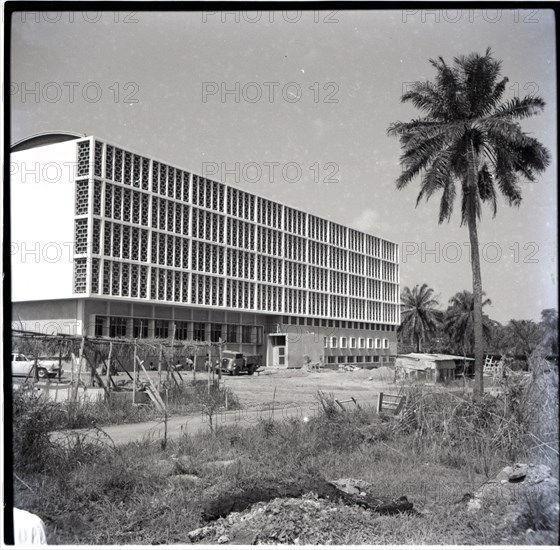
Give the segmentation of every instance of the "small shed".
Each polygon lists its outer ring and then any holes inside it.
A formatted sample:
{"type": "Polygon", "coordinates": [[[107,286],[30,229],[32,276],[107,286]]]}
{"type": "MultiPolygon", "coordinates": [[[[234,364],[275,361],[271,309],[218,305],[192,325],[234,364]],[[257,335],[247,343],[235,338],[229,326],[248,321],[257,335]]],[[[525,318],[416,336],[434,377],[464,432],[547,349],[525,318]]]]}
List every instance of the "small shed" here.
{"type": "Polygon", "coordinates": [[[396,365],[396,377],[402,379],[408,379],[413,378],[417,380],[423,380],[438,383],[445,383],[455,379],[457,368],[466,361],[473,361],[473,359],[460,356],[441,354],[415,353],[410,353],[397,356],[396,365]]]}

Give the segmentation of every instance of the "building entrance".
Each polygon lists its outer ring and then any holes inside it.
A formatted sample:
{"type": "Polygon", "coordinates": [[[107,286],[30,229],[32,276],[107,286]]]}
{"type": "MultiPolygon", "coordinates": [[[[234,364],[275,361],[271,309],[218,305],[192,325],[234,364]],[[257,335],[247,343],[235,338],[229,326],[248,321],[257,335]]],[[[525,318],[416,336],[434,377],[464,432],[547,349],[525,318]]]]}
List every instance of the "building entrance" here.
{"type": "Polygon", "coordinates": [[[271,360],[272,366],[278,366],[282,367],[286,366],[287,347],[286,342],[286,335],[269,335],[270,343],[270,347],[271,353],[269,356],[271,360]]]}

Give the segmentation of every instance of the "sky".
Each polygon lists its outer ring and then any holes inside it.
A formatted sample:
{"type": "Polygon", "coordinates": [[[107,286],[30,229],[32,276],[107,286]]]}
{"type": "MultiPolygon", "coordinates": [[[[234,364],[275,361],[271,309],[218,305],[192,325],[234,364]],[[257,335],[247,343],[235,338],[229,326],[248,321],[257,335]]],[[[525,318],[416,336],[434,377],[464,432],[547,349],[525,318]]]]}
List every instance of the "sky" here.
{"type": "Polygon", "coordinates": [[[398,192],[394,183],[400,172],[398,139],[386,137],[388,124],[420,116],[413,106],[399,102],[409,83],[433,79],[434,71],[428,60],[440,56],[451,63],[454,56],[492,49],[509,81],[505,99],[537,93],[547,102],[544,114],[522,122],[523,129],[539,139],[552,153],[552,164],[535,183],[524,182],[522,206],[513,209],[500,199],[496,218],[486,209],[479,228],[483,287],[492,304],[484,310],[490,317],[504,323],[511,319],[539,319],[541,310],[557,306],[557,161],[555,23],[551,10],[493,10],[295,11],[285,12],[30,12],[13,14],[11,59],[12,143],[34,133],[62,130],[95,136],[133,150],[395,242],[400,244],[401,287],[426,283],[434,289],[443,308],[454,293],[472,287],[467,228],[460,226],[460,206],[457,202],[451,221],[438,226],[438,197],[416,207],[419,181],[398,192]]]}

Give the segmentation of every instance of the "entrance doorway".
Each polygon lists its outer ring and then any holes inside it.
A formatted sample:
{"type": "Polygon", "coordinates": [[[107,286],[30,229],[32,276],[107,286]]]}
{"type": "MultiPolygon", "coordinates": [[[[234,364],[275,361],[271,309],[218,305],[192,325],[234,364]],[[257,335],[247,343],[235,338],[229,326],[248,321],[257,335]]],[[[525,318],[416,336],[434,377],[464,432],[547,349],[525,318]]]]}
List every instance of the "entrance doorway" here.
{"type": "Polygon", "coordinates": [[[286,366],[287,360],[287,356],[286,335],[270,335],[270,353],[269,357],[271,360],[272,366],[278,366],[282,367],[286,366]]]}

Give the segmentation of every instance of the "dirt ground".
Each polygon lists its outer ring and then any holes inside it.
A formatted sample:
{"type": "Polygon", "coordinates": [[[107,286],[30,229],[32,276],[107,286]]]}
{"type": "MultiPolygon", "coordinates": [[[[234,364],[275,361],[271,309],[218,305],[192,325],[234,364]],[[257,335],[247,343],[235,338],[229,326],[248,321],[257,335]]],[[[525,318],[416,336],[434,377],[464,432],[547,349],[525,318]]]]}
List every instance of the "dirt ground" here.
{"type": "Polygon", "coordinates": [[[351,372],[347,371],[325,370],[320,372],[301,369],[282,369],[269,367],[259,374],[237,377],[225,376],[221,379],[238,397],[243,407],[249,407],[270,406],[274,398],[275,407],[289,405],[294,403],[300,405],[313,405],[317,403],[317,392],[321,391],[331,395],[339,401],[354,397],[358,403],[374,403],[380,391],[388,392],[393,391],[397,388],[393,383],[393,371],[385,367],[370,370],[362,369],[351,372]]]}

